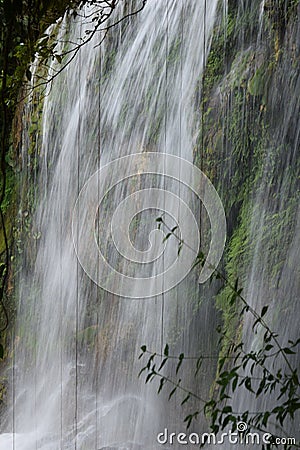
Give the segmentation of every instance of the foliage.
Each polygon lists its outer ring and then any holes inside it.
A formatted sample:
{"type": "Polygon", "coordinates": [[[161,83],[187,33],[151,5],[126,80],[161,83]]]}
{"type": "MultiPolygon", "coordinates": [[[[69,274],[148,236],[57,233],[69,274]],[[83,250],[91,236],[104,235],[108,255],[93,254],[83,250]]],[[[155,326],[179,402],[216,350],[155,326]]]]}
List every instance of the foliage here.
{"type": "MultiPolygon", "coordinates": [[[[143,346],[141,357],[147,360],[141,371],[147,383],[157,380],[158,392],[165,391],[170,399],[177,393],[181,395],[182,405],[198,402],[198,409],[191,409],[185,420],[188,427],[203,413],[210,421],[212,430],[216,432],[231,428],[235,430],[239,421],[247,422],[247,433],[252,429],[264,432],[275,428],[274,434],[285,436],[291,424],[296,424],[299,416],[299,375],[296,356],[300,339],[284,339],[283,334],[273,331],[282,303],[292,303],[294,299],[285,299],[276,306],[272,297],[276,283],[282,282],[280,273],[287,250],[293,241],[291,235],[295,227],[299,189],[299,158],[295,157],[293,150],[297,144],[297,122],[292,119],[290,124],[283,114],[288,104],[297,115],[298,111],[294,98],[294,72],[299,65],[295,55],[299,1],[276,0],[264,3],[261,42],[257,42],[259,2],[251,2],[244,8],[237,2],[228,1],[228,14],[216,26],[204,76],[202,102],[203,118],[200,142],[195,151],[196,161],[217,185],[228,211],[229,239],[223,273],[216,271],[214,276],[223,280],[223,287],[217,298],[217,305],[222,308],[223,323],[220,329],[220,349],[216,379],[207,398],[200,398],[197,393],[183,385],[182,380],[186,372],[185,363],[194,359],[195,378],[206,360],[216,356],[210,355],[191,356],[180,353],[171,356],[169,344],[162,355],[143,346]],[[255,206],[255,193],[263,199],[267,199],[261,242],[264,250],[270,242],[272,259],[265,270],[268,279],[266,299],[258,311],[251,308],[240,287],[246,281],[243,277],[253,256],[254,242],[251,233],[251,218],[263,213],[255,206]],[[243,393],[247,405],[263,405],[256,411],[237,410],[235,399],[243,393]],[[286,134],[280,135],[283,126],[281,118],[285,119],[286,134]],[[247,334],[252,345],[244,341],[247,334]],[[277,95],[276,88],[285,90],[277,95]],[[225,186],[231,193],[223,192],[225,186]],[[174,370],[174,360],[178,364],[174,370]]],[[[299,443],[293,444],[287,443],[266,445],[265,448],[285,448],[300,447],[299,443]]],[[[204,256],[199,254],[196,264],[202,264],[204,256]]],[[[297,278],[297,268],[293,268],[293,279],[297,278]]]]}
{"type": "MultiPolygon", "coordinates": [[[[191,390],[182,385],[180,375],[186,361],[194,360],[195,366],[194,377],[198,375],[202,365],[212,355],[201,355],[197,357],[186,356],[183,352],[176,356],[170,354],[169,345],[166,344],[163,355],[149,350],[145,344],[141,348],[142,352],[140,358],[148,356],[147,363],[141,370],[139,375],[145,374],[145,383],[158,380],[158,393],[170,386],[168,397],[169,401],[178,390],[182,395],[181,406],[193,399],[199,402],[199,408],[189,413],[184,420],[188,429],[202,412],[209,418],[212,432],[216,434],[231,427],[232,431],[236,430],[240,422],[246,423],[248,428],[244,432],[244,436],[253,430],[257,430],[263,433],[268,433],[268,426],[275,422],[283,429],[289,421],[293,422],[296,414],[300,407],[300,386],[297,367],[294,367],[293,355],[295,355],[300,342],[300,338],[295,341],[290,340],[282,345],[278,334],[272,331],[267,320],[269,306],[265,305],[259,313],[255,311],[243,296],[238,279],[233,286],[220,271],[215,270],[214,275],[217,279],[221,279],[227,284],[230,293],[227,300],[230,305],[242,304],[239,315],[241,322],[247,313],[253,317],[252,331],[258,337],[255,349],[248,349],[243,340],[232,340],[226,354],[219,360],[216,387],[210,398],[204,399],[191,390]],[[236,411],[234,404],[234,394],[237,389],[245,389],[251,397],[264,397],[268,399],[273,396],[275,405],[268,410],[258,411],[236,411]],[[175,371],[175,378],[167,373],[169,362],[172,371],[172,363],[177,359],[177,365],[175,371]]],[[[266,449],[279,448],[290,449],[295,447],[300,448],[300,443],[278,445],[275,439],[287,437],[273,434],[271,443],[261,447],[266,449]]],[[[175,229],[170,230],[161,217],[156,220],[160,229],[163,225],[167,232],[165,240],[173,235],[177,239],[179,254],[184,242],[178,236],[175,229]]],[[[201,252],[196,258],[194,266],[204,265],[206,261],[204,256],[201,252]]],[[[228,339],[227,334],[220,329],[221,340],[228,339]]]]}

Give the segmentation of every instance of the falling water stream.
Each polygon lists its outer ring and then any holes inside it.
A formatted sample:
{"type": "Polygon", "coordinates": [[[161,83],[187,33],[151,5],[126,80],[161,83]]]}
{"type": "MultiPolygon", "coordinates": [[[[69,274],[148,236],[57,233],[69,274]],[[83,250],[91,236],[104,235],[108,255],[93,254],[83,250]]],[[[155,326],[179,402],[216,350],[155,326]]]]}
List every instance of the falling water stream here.
{"type": "MultiPolygon", "coordinates": [[[[149,0],[142,12],[112,28],[100,47],[98,34],[80,49],[76,57],[46,88],[37,89],[25,102],[23,115],[21,184],[18,218],[21,241],[27,244],[19,250],[18,307],[14,333],[9,392],[11,404],[1,419],[0,450],[77,450],[158,449],[157,435],[166,428],[170,431],[185,431],[182,421],[186,412],[191,412],[193,404],[181,406],[176,394],[168,401],[169,390],[157,396],[157,386],[137,376],[143,364],[138,359],[141,345],[160,354],[168,342],[174,353],[218,355],[216,325],[220,322],[212,300],[216,293],[214,285],[199,289],[198,271],[192,271],[171,290],[166,275],[178,255],[178,243],[173,235],[163,243],[161,234],[157,234],[157,219],[165,211],[164,220],[170,229],[185,222],[186,240],[192,246],[198,244],[188,210],[193,210],[203,249],[208,250],[205,229],[208,217],[190,188],[194,176],[185,184],[184,162],[175,168],[165,154],[193,162],[199,149],[202,119],[199,102],[204,64],[209,53],[211,37],[217,14],[217,0],[149,0]],[[104,272],[104,283],[98,283],[102,266],[94,257],[96,248],[118,272],[125,274],[127,281],[117,279],[113,273],[104,272]],[[92,180],[97,193],[111,181],[118,180],[96,206],[86,192],[92,180]],[[151,208],[149,187],[160,193],[151,208]],[[173,171],[177,176],[169,178],[161,174],[173,171]],[[155,170],[148,165],[150,153],[155,170]],[[138,163],[131,158],[139,153],[138,163]],[[92,221],[94,230],[85,227],[92,221]],[[118,165],[106,166],[117,159],[118,165]],[[134,208],[129,207],[128,198],[132,201],[134,208]]],[[[296,49],[272,62],[273,77],[264,82],[265,97],[253,91],[249,108],[250,87],[243,81],[243,64],[249,58],[247,70],[265,58],[264,27],[265,1],[241,1],[237,7],[237,21],[242,21],[247,7],[260,23],[258,27],[245,31],[243,27],[235,43],[231,66],[212,95],[213,106],[224,111],[221,121],[233,116],[244,131],[255,123],[251,115],[257,105],[259,115],[269,114],[272,138],[251,147],[264,156],[249,155],[249,170],[257,174],[242,208],[235,184],[236,172],[248,169],[236,164],[238,149],[227,137],[237,124],[220,125],[224,138],[220,149],[221,169],[213,167],[223,199],[235,208],[235,222],[246,220],[243,215],[247,209],[248,229],[241,243],[245,260],[241,259],[244,294],[251,306],[258,311],[266,304],[270,304],[266,319],[280,335],[281,342],[298,338],[300,317],[296,313],[299,294],[299,226],[298,185],[294,171],[299,161],[299,96],[299,71],[290,56],[296,49]],[[234,91],[242,91],[240,117],[234,117],[234,91]]],[[[91,10],[85,9],[78,16],[67,16],[48,30],[58,40],[61,51],[88,33],[91,10]]],[[[203,398],[207,399],[217,371],[213,360],[201,368],[197,384],[187,361],[181,383],[203,398]]],[[[269,410],[275,402],[272,395],[257,399],[241,387],[232,398],[235,411],[269,410]]],[[[257,349],[262,333],[252,333],[253,319],[245,314],[240,335],[247,349],[257,349]]],[[[39,75],[49,79],[59,65],[54,61],[45,69],[37,58],[31,69],[33,84],[39,75]]],[[[193,430],[201,434],[208,431],[206,419],[200,415],[193,430]]],[[[291,30],[281,44],[289,49],[291,30]]],[[[292,427],[284,432],[297,437],[298,429],[292,427]]],[[[119,19],[124,13],[121,7],[114,12],[119,19]]],[[[215,447],[230,450],[229,443],[215,447]]],[[[183,447],[174,443],[169,449],[183,447]]],[[[228,4],[224,1],[225,17],[228,4]]]]}
{"type": "MultiPolygon", "coordinates": [[[[82,48],[75,59],[51,84],[43,101],[41,132],[33,153],[26,140],[30,124],[25,126],[23,152],[23,173],[33,176],[27,167],[35,165],[35,190],[32,196],[35,208],[31,226],[36,234],[23,256],[23,269],[20,275],[18,317],[15,334],[14,367],[12,377],[12,410],[6,419],[8,432],[0,436],[0,450],[117,449],[156,449],[156,434],[165,427],[174,427],[179,419],[175,403],[168,404],[152,386],[144,386],[144,382],[136,377],[141,366],[137,359],[142,343],[159,352],[166,341],[188,350],[192,343],[189,327],[194,306],[192,292],[197,292],[197,280],[190,275],[178,288],[149,299],[122,298],[100,289],[87,275],[76,258],[72,234],[72,216],[76,200],[82,188],[95,171],[114,159],[135,153],[158,152],[179,156],[191,162],[200,119],[195,113],[195,93],[199,85],[204,60],[209,48],[210,36],[216,12],[217,0],[210,0],[205,7],[204,0],[165,1],[149,0],[144,10],[128,23],[112,29],[101,47],[97,46],[97,36],[82,48]]],[[[119,201],[139,186],[147,186],[154,180],[152,175],[142,178],[137,176],[113,189],[99,214],[99,245],[114,265],[132,277],[150,275],[134,263],[123,263],[110,247],[109,217],[119,201]]],[[[132,226],[133,240],[139,250],[144,251],[147,246],[149,232],[154,228],[158,212],[141,213],[132,226]]],[[[63,19],[56,28],[59,40],[74,40],[83,35],[87,26],[84,19],[63,19]]],[[[208,309],[205,313],[211,324],[206,331],[203,324],[193,339],[207,350],[213,346],[214,339],[209,339],[215,314],[208,309]]],[[[170,187],[189,204],[193,201],[185,188],[173,181],[170,187]]],[[[155,181],[157,188],[166,188],[166,181],[160,177],[155,181]]],[[[28,103],[27,116],[37,106],[28,103]]],[[[168,265],[171,251],[160,264],[168,265]]],[[[200,390],[210,389],[207,382],[200,390]]],[[[22,189],[28,189],[28,178],[22,189]]],[[[20,214],[25,214],[20,204],[20,214]]],[[[134,290],[127,296],[134,297],[134,290]]]]}

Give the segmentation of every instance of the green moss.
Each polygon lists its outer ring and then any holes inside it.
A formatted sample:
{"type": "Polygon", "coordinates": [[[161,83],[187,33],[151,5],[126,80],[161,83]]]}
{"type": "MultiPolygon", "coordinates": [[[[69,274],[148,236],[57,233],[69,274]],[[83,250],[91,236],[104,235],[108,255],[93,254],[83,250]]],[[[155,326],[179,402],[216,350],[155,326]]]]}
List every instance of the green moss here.
{"type": "MultiPolygon", "coordinates": [[[[262,66],[258,68],[253,76],[249,79],[248,84],[248,89],[249,93],[253,96],[264,96],[267,90],[268,82],[270,78],[270,73],[268,64],[263,64],[262,66]]],[[[266,102],[266,98],[264,102],[265,104],[266,102]]]]}
{"type": "Polygon", "coordinates": [[[221,80],[223,76],[226,62],[226,58],[228,58],[232,51],[235,33],[236,19],[232,14],[227,14],[226,23],[222,22],[221,25],[216,26],[213,32],[213,40],[205,68],[204,79],[205,80],[203,98],[207,101],[211,91],[221,80]]]}
{"type": "MultiPolygon", "coordinates": [[[[247,281],[245,277],[253,260],[257,242],[255,231],[260,233],[260,242],[262,254],[271,255],[263,271],[269,284],[264,288],[272,290],[286,261],[286,255],[292,239],[295,222],[297,195],[297,167],[290,166],[288,161],[283,162],[284,155],[292,154],[293,150],[287,144],[284,148],[276,142],[276,123],[272,109],[272,92],[268,92],[274,83],[287,75],[281,56],[283,51],[278,30],[265,21],[262,32],[268,35],[267,45],[258,48],[255,41],[257,34],[247,34],[248,45],[236,38],[243,32],[246,22],[250,23],[257,11],[249,5],[241,15],[238,7],[230,7],[225,30],[222,25],[215,29],[205,74],[202,105],[203,111],[203,126],[194,152],[195,160],[214,183],[223,201],[228,220],[228,239],[224,262],[225,275],[232,286],[239,277],[239,286],[244,287],[247,281]],[[282,177],[282,190],[277,192],[278,177],[282,177]],[[259,217],[263,214],[263,228],[259,230],[259,217]],[[268,200],[264,208],[262,200],[266,195],[268,200]],[[282,166],[286,167],[284,176],[282,172],[282,166]],[[254,206],[259,203],[261,210],[254,206]],[[257,230],[252,229],[253,223],[257,230]]],[[[224,339],[219,356],[225,356],[232,342],[240,340],[243,325],[238,314],[241,308],[241,302],[231,304],[232,290],[228,285],[223,287],[216,298],[216,307],[222,311],[222,329],[228,339],[224,339]]],[[[288,8],[295,8],[297,2],[289,3],[288,8]]],[[[291,45],[291,63],[293,62],[293,46],[291,45]]],[[[292,16],[286,15],[285,20],[291,20],[292,16]]]]}
{"type": "MultiPolygon", "coordinates": [[[[9,247],[12,243],[12,233],[16,212],[17,188],[17,180],[16,175],[13,169],[9,165],[6,174],[6,179],[5,196],[2,205],[2,211],[4,216],[5,226],[9,247]]],[[[1,228],[0,239],[0,256],[5,252],[5,240],[3,231],[1,228]]]]}
{"type": "Polygon", "coordinates": [[[246,202],[243,206],[239,216],[239,223],[234,231],[227,247],[225,266],[226,273],[226,277],[229,283],[220,291],[216,298],[216,307],[222,311],[223,328],[226,338],[224,339],[220,354],[220,357],[226,355],[230,346],[238,340],[240,331],[239,325],[240,321],[239,313],[241,309],[241,305],[238,299],[233,304],[231,301],[233,291],[229,284],[233,287],[238,279],[239,287],[244,285],[245,279],[240,275],[244,273],[244,268],[248,266],[251,256],[250,232],[249,225],[251,221],[252,206],[250,202],[246,202]]]}

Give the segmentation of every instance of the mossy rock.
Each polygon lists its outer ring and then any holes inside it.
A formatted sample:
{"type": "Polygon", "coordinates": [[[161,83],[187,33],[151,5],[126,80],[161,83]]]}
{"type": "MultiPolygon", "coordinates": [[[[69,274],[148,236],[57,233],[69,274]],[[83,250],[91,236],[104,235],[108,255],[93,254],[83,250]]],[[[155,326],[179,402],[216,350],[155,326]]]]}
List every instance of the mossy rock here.
{"type": "Polygon", "coordinates": [[[270,78],[269,68],[264,63],[262,66],[257,69],[253,76],[249,79],[248,84],[248,92],[253,96],[265,96],[268,87],[268,83],[270,78]]]}
{"type": "Polygon", "coordinates": [[[248,79],[250,74],[251,68],[251,62],[253,59],[253,51],[250,47],[249,49],[241,51],[237,54],[232,64],[230,71],[222,83],[221,90],[229,91],[231,89],[244,86],[248,79]]]}

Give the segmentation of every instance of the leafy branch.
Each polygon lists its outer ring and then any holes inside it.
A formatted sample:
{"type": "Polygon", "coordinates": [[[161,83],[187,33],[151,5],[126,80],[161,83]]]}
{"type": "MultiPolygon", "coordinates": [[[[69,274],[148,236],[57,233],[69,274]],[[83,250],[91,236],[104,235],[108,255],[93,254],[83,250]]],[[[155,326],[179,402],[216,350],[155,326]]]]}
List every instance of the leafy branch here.
{"type": "Polygon", "coordinates": [[[29,91],[24,98],[26,98],[32,91],[32,90],[52,83],[54,79],[58,77],[70,64],[75,59],[82,47],[89,43],[97,33],[102,33],[100,40],[95,46],[96,47],[101,46],[107,35],[110,29],[115,27],[131,17],[136,15],[142,11],[146,5],[147,0],[141,0],[141,6],[138,8],[109,23],[110,20],[120,1],[121,0],[111,0],[111,2],[102,0],[98,1],[90,1],[90,0],[83,3],[81,7],[87,4],[93,7],[93,12],[89,15],[81,15],[77,12],[73,11],[73,17],[88,18],[86,17],[92,16],[93,29],[85,30],[85,38],[80,37],[80,42],[76,43],[69,41],[61,41],[62,44],[73,44],[72,48],[58,53],[54,48],[61,42],[57,41],[48,45],[49,36],[47,34],[43,36],[43,39],[38,42],[37,47],[38,54],[41,56],[41,64],[47,64],[50,58],[60,64],[60,67],[56,70],[53,66],[51,69],[54,73],[49,77],[45,78],[37,75],[38,83],[29,87],[29,91]],[[108,25],[103,26],[104,23],[108,25]]]}
{"type": "MultiPolygon", "coordinates": [[[[202,398],[181,384],[181,378],[175,379],[165,373],[169,362],[178,361],[175,371],[177,377],[185,362],[189,360],[195,361],[195,368],[194,377],[198,377],[203,361],[211,359],[219,359],[216,355],[187,356],[182,353],[178,356],[169,354],[169,347],[167,343],[163,354],[158,354],[148,350],[145,345],[141,347],[142,352],[140,358],[150,355],[146,365],[140,370],[139,377],[145,372],[147,384],[156,378],[160,379],[158,393],[162,391],[165,385],[171,385],[172,389],[168,396],[169,401],[177,390],[184,395],[182,405],[194,398],[202,404],[202,408],[184,418],[188,429],[202,411],[210,419],[212,432],[217,433],[230,425],[235,432],[239,421],[247,422],[248,432],[253,429],[266,433],[268,425],[275,425],[283,435],[283,428],[288,420],[294,421],[296,412],[300,409],[299,380],[297,368],[293,368],[290,358],[295,354],[300,342],[300,338],[295,341],[289,340],[286,346],[282,346],[279,341],[278,334],[272,331],[265,318],[269,307],[264,305],[260,313],[250,306],[243,294],[237,279],[234,285],[217,269],[211,266],[214,270],[214,277],[223,281],[232,290],[229,300],[230,306],[240,301],[242,305],[240,313],[241,318],[247,311],[254,317],[253,332],[260,326],[263,331],[263,344],[256,350],[247,351],[243,342],[232,342],[227,354],[218,360],[218,371],[214,393],[207,399],[202,398]],[[236,390],[244,387],[248,393],[256,398],[264,396],[275,396],[277,404],[268,411],[235,411],[230,402],[236,390]],[[287,371],[280,368],[275,369],[275,361],[280,356],[284,359],[287,371]],[[159,357],[160,364],[156,363],[159,357]]],[[[161,216],[157,220],[159,228],[165,227],[167,231],[165,240],[172,236],[178,240],[178,256],[185,243],[176,232],[177,227],[170,229],[161,216]]],[[[207,263],[205,256],[201,251],[196,257],[193,267],[207,263]]],[[[266,449],[279,448],[276,439],[280,437],[274,435],[272,443],[265,446],[266,449]]],[[[283,449],[300,448],[300,443],[284,444],[283,449]]],[[[227,339],[226,333],[222,333],[221,339],[227,339]]]]}

